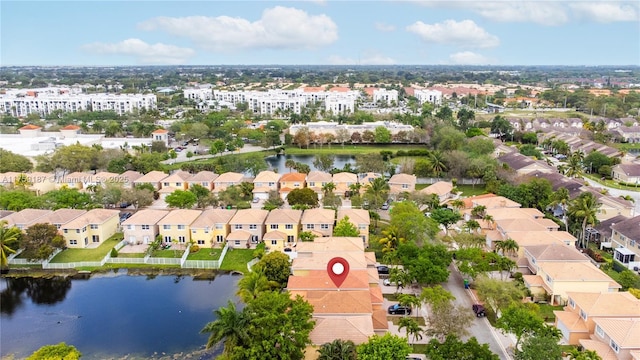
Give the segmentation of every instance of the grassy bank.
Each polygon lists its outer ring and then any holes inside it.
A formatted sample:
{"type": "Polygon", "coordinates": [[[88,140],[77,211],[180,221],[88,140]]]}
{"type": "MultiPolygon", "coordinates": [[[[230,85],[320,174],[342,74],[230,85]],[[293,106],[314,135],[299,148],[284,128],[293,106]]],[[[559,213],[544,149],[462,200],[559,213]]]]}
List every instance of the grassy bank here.
{"type": "Polygon", "coordinates": [[[332,155],[355,155],[373,153],[378,153],[381,151],[391,151],[396,152],[399,150],[426,149],[426,145],[351,145],[345,144],[344,146],[335,144],[333,145],[324,145],[323,147],[311,145],[309,148],[301,148],[294,146],[289,146],[285,148],[285,154],[292,155],[317,155],[321,154],[332,155]]]}

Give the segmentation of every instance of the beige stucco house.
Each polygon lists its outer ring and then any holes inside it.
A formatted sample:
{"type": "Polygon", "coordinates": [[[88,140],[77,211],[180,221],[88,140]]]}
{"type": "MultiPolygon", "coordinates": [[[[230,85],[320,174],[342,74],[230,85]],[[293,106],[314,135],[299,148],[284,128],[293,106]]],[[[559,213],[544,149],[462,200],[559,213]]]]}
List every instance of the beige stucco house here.
{"type": "Polygon", "coordinates": [[[170,211],[154,209],[141,209],[122,223],[122,227],[124,236],[124,240],[131,244],[151,244],[160,232],[158,222],[170,213],[168,212],[170,211]]]}

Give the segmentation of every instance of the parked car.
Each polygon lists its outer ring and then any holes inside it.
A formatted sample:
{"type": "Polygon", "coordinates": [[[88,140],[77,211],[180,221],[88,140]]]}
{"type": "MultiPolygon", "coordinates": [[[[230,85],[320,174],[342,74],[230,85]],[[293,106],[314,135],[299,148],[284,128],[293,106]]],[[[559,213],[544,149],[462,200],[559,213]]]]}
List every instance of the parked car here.
{"type": "Polygon", "coordinates": [[[473,304],[472,307],[473,312],[474,312],[477,317],[485,317],[486,315],[485,309],[483,305],[479,304],[473,304]]]}
{"type": "MultiPolygon", "coordinates": [[[[391,286],[392,284],[391,280],[387,278],[383,280],[383,285],[387,286],[391,286]]],[[[402,282],[398,282],[397,285],[398,286],[402,286],[402,282]]]]}
{"type": "Polygon", "coordinates": [[[253,203],[257,203],[261,200],[257,197],[256,197],[255,198],[254,197],[252,201],[253,203]]]}
{"type": "Polygon", "coordinates": [[[377,266],[378,275],[379,274],[389,274],[389,268],[387,266],[381,265],[379,266],[377,266]]]}
{"type": "Polygon", "coordinates": [[[402,306],[398,304],[393,305],[389,306],[388,310],[388,314],[395,315],[410,315],[411,313],[411,308],[406,306],[402,306]]]}
{"type": "Polygon", "coordinates": [[[382,210],[388,210],[389,208],[389,204],[386,202],[382,204],[381,209],[382,210]]]}

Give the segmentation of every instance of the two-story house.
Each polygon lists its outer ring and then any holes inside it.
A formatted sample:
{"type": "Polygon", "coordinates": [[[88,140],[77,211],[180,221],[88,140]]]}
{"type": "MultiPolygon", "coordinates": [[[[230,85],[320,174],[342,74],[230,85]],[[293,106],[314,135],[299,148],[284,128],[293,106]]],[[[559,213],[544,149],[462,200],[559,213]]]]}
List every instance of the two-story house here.
{"type": "Polygon", "coordinates": [[[351,189],[351,185],[358,184],[358,179],[356,174],[345,172],[341,172],[339,173],[333,174],[332,181],[335,185],[334,193],[341,196],[346,196],[351,189]]]}
{"type": "Polygon", "coordinates": [[[524,259],[526,259],[526,269],[521,269],[524,270],[523,274],[527,273],[534,274],[538,273],[538,263],[557,262],[590,262],[589,258],[574,247],[570,247],[557,242],[552,244],[525,246],[524,249],[524,259]]]}
{"type": "Polygon", "coordinates": [[[142,244],[151,244],[156,238],[159,233],[159,227],[158,222],[170,213],[166,210],[148,209],[141,209],[132,216],[121,223],[123,231],[124,238],[128,243],[133,245],[142,244]]]}
{"type": "Polygon", "coordinates": [[[159,191],[162,187],[162,181],[168,176],[166,173],[159,171],[152,171],[134,180],[134,186],[138,186],[144,184],[149,184],[153,187],[155,191],[159,191]]]}
{"type": "MultiPolygon", "coordinates": [[[[420,193],[428,195],[432,194],[437,196],[439,200],[440,204],[445,204],[444,203],[455,195],[452,192],[453,188],[453,184],[451,182],[439,181],[426,187],[420,191],[420,193]]],[[[398,191],[402,191],[401,187],[398,191]]],[[[391,185],[391,179],[390,181],[390,187],[391,185]]],[[[414,185],[415,188],[415,182],[414,185]]]]}
{"type": "Polygon", "coordinates": [[[614,181],[623,182],[629,184],[636,184],[640,183],[640,164],[634,163],[632,164],[621,164],[615,165],[612,169],[612,177],[614,181]]]}
{"type": "Polygon", "coordinates": [[[39,219],[54,212],[52,210],[36,209],[23,209],[23,210],[13,213],[1,219],[7,221],[7,226],[10,227],[14,226],[24,231],[30,226],[37,223],[42,223],[39,219]]]}
{"type": "Polygon", "coordinates": [[[214,180],[214,186],[213,193],[217,195],[226,189],[231,186],[238,186],[242,183],[244,179],[244,175],[241,173],[229,172],[221,174],[214,180]]]}
{"type": "Polygon", "coordinates": [[[185,171],[179,170],[162,179],[162,188],[171,188],[174,190],[187,190],[189,185],[188,181],[193,175],[185,171]]]}
{"type": "Polygon", "coordinates": [[[57,180],[57,184],[58,188],[64,188],[75,189],[79,190],[84,189],[90,184],[94,183],[94,179],[92,174],[81,172],[71,172],[73,173],[66,174],[57,180]]]}
{"type": "Polygon", "coordinates": [[[304,231],[310,232],[318,237],[332,237],[336,214],[336,211],[332,209],[314,208],[310,209],[304,210],[301,220],[301,230],[304,231]]]}
{"type": "Polygon", "coordinates": [[[227,237],[228,246],[234,248],[255,248],[258,243],[262,240],[265,233],[265,221],[269,212],[267,210],[259,209],[240,209],[236,213],[229,222],[230,228],[230,232],[227,237]]]}
{"type": "Polygon", "coordinates": [[[383,176],[382,174],[378,173],[370,172],[366,172],[368,173],[361,173],[357,174],[358,183],[361,185],[361,191],[362,191],[377,178],[382,178],[383,176]]]}
{"type": "Polygon", "coordinates": [[[640,215],[611,225],[612,232],[611,237],[611,244],[614,251],[614,258],[627,267],[631,269],[640,268],[640,215]]]}
{"type": "Polygon", "coordinates": [[[297,241],[299,233],[302,214],[302,210],[284,209],[275,209],[270,211],[265,220],[265,224],[266,232],[263,238],[270,251],[284,251],[288,248],[291,252],[291,248],[297,241]]]}
{"type": "Polygon", "coordinates": [[[336,221],[338,222],[345,217],[349,217],[349,221],[357,228],[360,234],[360,237],[363,241],[364,246],[368,248],[369,240],[369,234],[370,216],[368,211],[363,209],[340,209],[338,211],[336,221]]]}
{"type": "Polygon", "coordinates": [[[567,292],[568,297],[567,304],[562,311],[558,310],[554,311],[556,317],[555,326],[562,332],[563,340],[567,343],[573,345],[578,345],[580,339],[588,339],[594,334],[595,328],[595,324],[594,320],[601,318],[640,318],[640,300],[627,292],[567,292]]]}
{"type": "Polygon", "coordinates": [[[219,244],[223,243],[229,233],[229,223],[231,219],[235,214],[237,210],[217,209],[207,209],[202,212],[194,222],[190,224],[191,234],[191,239],[197,243],[200,247],[210,247],[212,248],[219,244]]]}
{"type": "Polygon", "coordinates": [[[211,191],[214,189],[214,185],[215,181],[219,176],[213,172],[209,171],[200,171],[187,180],[188,187],[195,185],[199,185],[211,191]]]}
{"type": "Polygon", "coordinates": [[[417,180],[416,176],[411,174],[405,174],[401,173],[399,174],[394,174],[389,180],[389,194],[392,199],[397,199],[398,195],[404,192],[412,193],[415,189],[415,187],[417,180]]]}
{"type": "Polygon", "coordinates": [[[158,221],[159,230],[163,240],[163,243],[170,244],[175,241],[183,248],[187,246],[186,245],[191,239],[190,225],[199,217],[202,212],[201,210],[181,209],[176,210],[173,210],[168,214],[158,221]]]}
{"type": "Polygon", "coordinates": [[[281,175],[272,171],[262,171],[256,175],[253,181],[254,186],[253,193],[254,198],[262,199],[265,200],[269,198],[269,194],[273,191],[277,192],[279,183],[277,182],[281,179],[281,175]]]}
{"type": "Polygon", "coordinates": [[[60,227],[60,229],[68,247],[75,248],[92,248],[97,247],[103,242],[113,235],[118,231],[120,210],[106,209],[93,209],[60,227]]]}
{"type": "Polygon", "coordinates": [[[284,200],[286,200],[288,195],[292,190],[297,189],[301,189],[305,187],[307,174],[295,172],[291,172],[282,175],[279,180],[279,188],[280,197],[284,200]]]}
{"type": "Polygon", "coordinates": [[[580,344],[584,349],[594,351],[604,360],[634,360],[640,358],[640,318],[623,319],[607,318],[594,319],[596,325],[594,335],[589,339],[580,339],[580,344]]]}
{"type": "Polygon", "coordinates": [[[136,171],[130,170],[128,170],[118,176],[122,179],[124,189],[125,188],[131,188],[135,185],[135,181],[140,178],[144,175],[136,171]]]}
{"type": "Polygon", "coordinates": [[[327,184],[333,182],[332,174],[326,172],[320,171],[310,171],[306,178],[306,186],[314,191],[318,194],[318,199],[321,200],[324,194],[323,191],[323,187],[327,184]]]}
{"type": "Polygon", "coordinates": [[[85,210],[61,208],[45,215],[37,219],[37,223],[46,223],[50,224],[55,225],[58,230],[60,230],[62,226],[84,214],[88,211],[85,210]]]}

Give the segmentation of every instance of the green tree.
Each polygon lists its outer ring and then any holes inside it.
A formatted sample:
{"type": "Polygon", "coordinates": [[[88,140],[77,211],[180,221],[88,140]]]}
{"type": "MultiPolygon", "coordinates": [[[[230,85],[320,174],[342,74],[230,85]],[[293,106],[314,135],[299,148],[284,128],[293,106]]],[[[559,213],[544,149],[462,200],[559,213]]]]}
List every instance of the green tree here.
{"type": "Polygon", "coordinates": [[[357,360],[356,345],[350,340],[337,339],[329,343],[322,344],[317,351],[319,353],[318,360],[357,360]]]}
{"type": "Polygon", "coordinates": [[[496,327],[501,329],[506,333],[513,333],[516,337],[515,349],[519,349],[520,342],[524,336],[533,335],[543,327],[544,321],[535,311],[535,310],[518,303],[513,303],[501,311],[501,317],[497,320],[496,327]]]}
{"type": "Polygon", "coordinates": [[[189,185],[189,191],[193,193],[196,197],[196,203],[198,208],[204,209],[209,205],[213,203],[214,198],[212,194],[208,189],[201,185],[197,184],[189,185]]]}
{"type": "Polygon", "coordinates": [[[306,205],[312,207],[318,207],[318,195],[313,189],[304,187],[306,188],[293,189],[287,196],[287,201],[291,206],[298,205],[306,205]]]}
{"type": "Polygon", "coordinates": [[[366,154],[360,154],[356,155],[355,163],[358,172],[361,173],[373,172],[376,173],[383,173],[386,168],[385,163],[381,154],[377,153],[368,153],[366,154]]]}
{"type": "Polygon", "coordinates": [[[422,285],[433,285],[447,281],[449,274],[448,266],[450,265],[452,257],[446,246],[440,244],[436,245],[427,243],[419,247],[414,243],[409,242],[399,246],[397,252],[398,257],[409,275],[412,282],[416,282],[422,285]]]}
{"type": "Polygon", "coordinates": [[[597,215],[602,205],[591,192],[583,192],[570,203],[568,209],[568,214],[571,219],[578,223],[582,222],[581,233],[579,237],[581,247],[586,248],[587,244],[586,230],[588,225],[594,226],[598,223],[597,215]]]}
{"type": "Polygon", "coordinates": [[[426,333],[439,339],[443,340],[447,335],[452,334],[461,337],[469,336],[469,329],[473,323],[474,317],[466,306],[449,304],[444,306],[437,306],[432,308],[432,312],[430,317],[429,326],[426,333]]]}
{"type": "Polygon", "coordinates": [[[425,352],[428,358],[432,360],[448,360],[452,359],[463,360],[498,360],[501,358],[492,352],[491,351],[488,344],[479,344],[476,338],[472,337],[465,343],[458,339],[459,338],[452,334],[446,336],[444,342],[441,342],[434,338],[428,344],[425,352]]]}
{"type": "Polygon", "coordinates": [[[503,281],[496,279],[489,278],[485,276],[482,276],[476,279],[475,285],[479,299],[493,310],[496,320],[498,319],[498,314],[501,309],[504,309],[514,302],[520,301],[524,295],[522,290],[518,288],[514,282],[507,281],[503,281]]]}
{"type": "Polygon", "coordinates": [[[416,204],[410,201],[401,201],[394,204],[390,211],[390,225],[395,227],[398,231],[398,235],[410,242],[421,244],[429,240],[433,239],[439,230],[438,225],[433,219],[424,216],[416,204]]]}
{"type": "Polygon", "coordinates": [[[22,235],[20,229],[14,226],[8,228],[8,224],[6,220],[2,220],[0,223],[0,269],[4,269],[8,267],[8,261],[7,257],[9,253],[10,254],[15,253],[16,250],[22,235]]]}
{"type": "Polygon", "coordinates": [[[278,282],[269,281],[264,273],[259,269],[254,269],[250,272],[245,274],[242,279],[238,283],[238,289],[236,294],[241,298],[243,302],[248,303],[257,297],[262,292],[271,290],[279,286],[278,282]]]}
{"type": "Polygon", "coordinates": [[[602,359],[595,350],[587,350],[585,349],[581,351],[575,348],[568,351],[568,355],[570,360],[602,360],[602,359]]]}
{"type": "Polygon", "coordinates": [[[73,346],[62,342],[55,345],[46,345],[37,350],[26,359],[28,360],[78,360],[83,355],[73,346]]]}
{"type": "Polygon", "coordinates": [[[26,157],[22,155],[16,154],[10,151],[4,149],[0,149],[0,173],[13,172],[28,172],[32,170],[34,166],[32,162],[26,157]]]}
{"type": "Polygon", "coordinates": [[[154,191],[147,188],[133,187],[135,188],[131,188],[123,189],[121,199],[122,201],[133,205],[136,210],[142,207],[148,206],[152,204],[154,200],[154,191]]]}
{"type": "Polygon", "coordinates": [[[268,167],[263,155],[259,153],[251,153],[246,156],[245,161],[245,169],[254,177],[259,173],[267,169],[268,167]]]}
{"type": "Polygon", "coordinates": [[[360,233],[358,229],[350,220],[348,216],[344,216],[343,218],[339,220],[334,228],[333,232],[333,236],[340,237],[359,237],[360,233]]]}
{"type": "Polygon", "coordinates": [[[386,200],[387,200],[390,187],[386,180],[381,177],[376,178],[367,185],[365,189],[365,194],[370,203],[371,208],[375,209],[379,209],[386,200]]]}
{"type": "Polygon", "coordinates": [[[8,190],[3,187],[0,187],[0,208],[13,211],[20,211],[29,208],[40,208],[42,203],[42,198],[38,197],[33,191],[19,189],[15,190],[8,190]]]}
{"type": "Polygon", "coordinates": [[[502,254],[516,257],[519,249],[519,245],[518,244],[515,240],[509,238],[504,240],[499,240],[495,242],[495,250],[502,253],[502,254]]]}
{"type": "Polygon", "coordinates": [[[320,171],[329,172],[333,169],[334,165],[334,157],[330,155],[324,154],[317,154],[313,162],[314,167],[320,171]]]}
{"type": "Polygon", "coordinates": [[[197,202],[197,198],[196,194],[187,190],[176,190],[170,194],[166,196],[165,201],[170,207],[175,207],[183,209],[189,209],[193,207],[197,202]]]}
{"type": "Polygon", "coordinates": [[[82,145],[78,143],[71,145],[65,146],[57,149],[51,158],[51,162],[54,167],[60,169],[70,172],[83,171],[95,168],[93,165],[96,161],[98,154],[98,150],[95,148],[82,145]]]}
{"type": "Polygon", "coordinates": [[[278,285],[281,289],[285,287],[291,274],[290,269],[291,264],[289,256],[281,252],[271,252],[262,257],[260,261],[253,266],[252,270],[254,271],[263,273],[266,277],[268,281],[273,282],[278,285]]]}
{"type": "Polygon", "coordinates": [[[427,157],[429,169],[430,169],[431,173],[435,174],[436,177],[440,177],[443,172],[447,170],[447,166],[445,165],[444,158],[443,154],[439,151],[431,151],[427,157]]]}
{"type": "Polygon", "coordinates": [[[395,252],[397,250],[398,246],[406,242],[406,240],[398,235],[398,229],[393,226],[389,226],[383,230],[382,235],[379,241],[382,247],[382,252],[383,254],[395,252]]]}
{"type": "Polygon", "coordinates": [[[402,317],[399,321],[398,331],[402,331],[402,329],[405,329],[407,335],[406,336],[407,342],[411,343],[410,340],[410,335],[416,341],[420,340],[424,337],[422,335],[423,329],[421,328],[416,320],[410,317],[402,317]]]}
{"type": "Polygon", "coordinates": [[[406,339],[388,333],[382,336],[376,335],[371,336],[367,342],[359,345],[357,348],[358,360],[379,360],[383,359],[388,360],[405,360],[411,349],[406,339]]]}
{"type": "Polygon", "coordinates": [[[41,223],[32,225],[26,229],[21,246],[24,249],[21,255],[30,260],[43,260],[48,258],[53,254],[56,249],[62,249],[66,245],[64,240],[61,235],[58,234],[58,228],[54,225],[41,223]]]}
{"type": "Polygon", "coordinates": [[[562,350],[556,338],[548,336],[530,336],[525,338],[522,344],[522,350],[516,352],[515,357],[516,360],[558,360],[562,359],[562,350]]]}
{"type": "Polygon", "coordinates": [[[447,229],[452,225],[456,223],[462,219],[462,215],[459,212],[444,208],[439,208],[433,210],[430,217],[438,223],[442,225],[447,229]]]}
{"type": "Polygon", "coordinates": [[[42,205],[43,207],[55,210],[63,208],[80,209],[89,209],[96,208],[98,205],[93,200],[90,194],[86,192],[81,192],[77,189],[65,188],[61,188],[61,189],[48,192],[42,196],[42,205]]]}
{"type": "Polygon", "coordinates": [[[492,120],[491,125],[491,134],[495,134],[503,141],[509,136],[513,133],[513,127],[509,121],[505,118],[499,115],[492,120]]]}
{"type": "Polygon", "coordinates": [[[234,303],[229,300],[227,307],[222,307],[214,311],[216,320],[207,324],[201,331],[201,333],[210,333],[206,346],[207,350],[221,341],[224,341],[224,349],[223,354],[228,355],[237,347],[243,346],[248,340],[247,328],[249,324],[249,319],[248,314],[244,311],[238,311],[234,303]]]}
{"type": "Polygon", "coordinates": [[[391,141],[391,131],[386,128],[382,126],[379,126],[375,128],[375,142],[379,144],[390,143],[391,141]]]}

